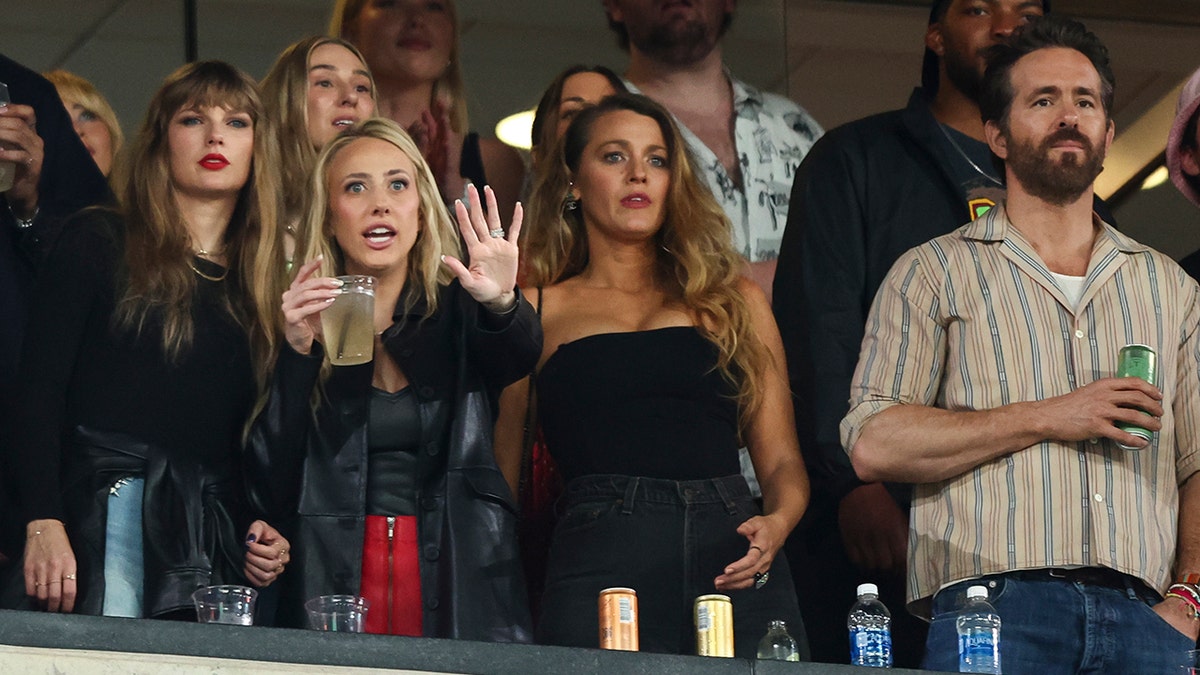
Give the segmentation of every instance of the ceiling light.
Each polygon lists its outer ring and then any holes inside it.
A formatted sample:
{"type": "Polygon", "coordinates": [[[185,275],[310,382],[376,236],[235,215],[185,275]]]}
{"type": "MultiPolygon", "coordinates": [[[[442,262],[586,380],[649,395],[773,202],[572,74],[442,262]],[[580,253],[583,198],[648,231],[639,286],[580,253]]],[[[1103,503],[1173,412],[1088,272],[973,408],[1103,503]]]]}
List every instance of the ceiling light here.
{"type": "Polygon", "coordinates": [[[507,116],[498,122],[495,128],[496,137],[506,144],[520,149],[527,150],[531,149],[531,130],[535,112],[531,109],[507,116]]]}
{"type": "Polygon", "coordinates": [[[1158,187],[1167,181],[1169,177],[1169,173],[1166,166],[1160,166],[1145,178],[1141,186],[1141,190],[1149,190],[1158,187]]]}

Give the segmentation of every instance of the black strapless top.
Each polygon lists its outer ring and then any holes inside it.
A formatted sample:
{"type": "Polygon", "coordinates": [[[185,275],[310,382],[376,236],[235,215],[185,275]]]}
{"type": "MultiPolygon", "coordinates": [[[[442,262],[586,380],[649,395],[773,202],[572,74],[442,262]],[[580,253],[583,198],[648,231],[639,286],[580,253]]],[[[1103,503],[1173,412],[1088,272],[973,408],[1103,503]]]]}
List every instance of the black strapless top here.
{"type": "Polygon", "coordinates": [[[538,412],[547,446],[567,481],[584,475],[615,474],[677,480],[694,480],[739,474],[736,392],[716,368],[718,349],[693,327],[670,327],[656,330],[592,335],[559,346],[546,362],[537,378],[538,412]]]}

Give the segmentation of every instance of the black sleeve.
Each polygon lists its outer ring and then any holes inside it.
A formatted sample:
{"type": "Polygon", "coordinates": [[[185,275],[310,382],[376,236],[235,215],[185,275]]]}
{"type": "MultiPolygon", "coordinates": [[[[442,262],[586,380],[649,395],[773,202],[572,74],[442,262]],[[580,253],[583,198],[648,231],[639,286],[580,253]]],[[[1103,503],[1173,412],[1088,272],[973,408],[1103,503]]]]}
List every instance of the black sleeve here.
{"type": "Polygon", "coordinates": [[[254,515],[276,523],[291,518],[298,504],[308,439],[313,423],[311,400],[325,354],[319,342],[314,341],[310,355],[300,355],[285,342],[276,361],[264,407],[255,418],[248,436],[244,456],[248,500],[254,515]]]}
{"type": "Polygon", "coordinates": [[[49,256],[32,294],[28,324],[22,352],[12,447],[12,466],[19,489],[20,508],[24,521],[48,518],[63,519],[60,471],[67,399],[78,353],[85,340],[93,339],[98,331],[107,330],[112,308],[113,277],[116,254],[112,220],[93,209],[67,222],[68,228],[49,256]]]}
{"type": "Polygon", "coordinates": [[[848,409],[850,384],[860,351],[869,299],[864,303],[867,279],[865,195],[859,193],[865,181],[862,170],[846,152],[845,139],[856,139],[844,129],[824,136],[808,154],[796,173],[773,289],[773,308],[785,347],[800,442],[814,488],[838,501],[851,490],[861,485],[840,442],[839,425],[848,409]]]}
{"type": "Polygon", "coordinates": [[[534,368],[542,352],[543,338],[541,323],[536,311],[517,288],[517,308],[505,314],[497,314],[488,310],[462,290],[461,295],[468,308],[467,313],[473,316],[468,327],[467,338],[467,347],[474,363],[490,387],[497,391],[529,374],[534,368]]]}

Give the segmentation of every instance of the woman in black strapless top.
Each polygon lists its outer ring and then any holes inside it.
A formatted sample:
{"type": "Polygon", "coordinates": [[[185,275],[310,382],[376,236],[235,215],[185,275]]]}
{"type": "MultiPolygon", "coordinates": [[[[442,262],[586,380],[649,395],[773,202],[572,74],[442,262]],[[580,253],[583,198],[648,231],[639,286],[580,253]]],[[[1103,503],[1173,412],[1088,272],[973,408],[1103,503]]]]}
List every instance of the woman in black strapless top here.
{"type": "MultiPolygon", "coordinates": [[[[550,270],[541,298],[545,345],[536,380],[538,415],[548,448],[568,482],[552,544],[537,636],[542,643],[598,647],[597,596],[606,587],[631,587],[637,591],[642,651],[695,653],[692,607],[697,595],[728,594],[733,603],[737,655],[751,658],[771,619],[786,619],[793,634],[806,645],[790,574],[780,547],[807,507],[809,488],[796,437],[779,336],[763,293],[740,273],[744,264],[731,247],[727,219],[692,170],[674,121],[661,106],[642,96],[620,94],[580,113],[567,132],[557,158],[563,180],[542,182],[531,199],[563,204],[558,221],[530,223],[556,245],[544,247],[537,268],[550,270]],[[748,445],[763,489],[765,514],[760,514],[739,471],[738,447],[748,445]]],[[[521,419],[523,411],[506,409],[508,419],[521,419]]]]}

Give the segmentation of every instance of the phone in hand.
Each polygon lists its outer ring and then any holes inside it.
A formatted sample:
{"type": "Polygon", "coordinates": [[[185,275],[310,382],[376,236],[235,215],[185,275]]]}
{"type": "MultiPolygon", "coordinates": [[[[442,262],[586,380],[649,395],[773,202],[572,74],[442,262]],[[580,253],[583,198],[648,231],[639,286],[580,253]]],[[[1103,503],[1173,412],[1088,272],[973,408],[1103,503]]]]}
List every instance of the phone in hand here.
{"type": "MultiPolygon", "coordinates": [[[[0,161],[0,192],[6,192],[12,188],[13,182],[15,176],[16,164],[11,161],[0,161]]],[[[0,81],[0,107],[5,107],[11,102],[7,85],[0,81]]],[[[0,147],[6,147],[1,144],[0,147]]]]}

